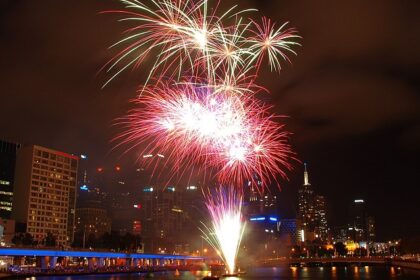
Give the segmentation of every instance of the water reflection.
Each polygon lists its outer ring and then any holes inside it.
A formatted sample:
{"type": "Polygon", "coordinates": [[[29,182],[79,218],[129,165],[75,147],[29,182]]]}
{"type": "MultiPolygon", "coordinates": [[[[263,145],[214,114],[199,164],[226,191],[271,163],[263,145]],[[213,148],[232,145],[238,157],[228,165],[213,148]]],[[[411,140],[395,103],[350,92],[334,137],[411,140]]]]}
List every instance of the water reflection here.
{"type": "MultiPolygon", "coordinates": [[[[395,267],[377,266],[365,266],[359,267],[355,266],[343,267],[339,266],[325,267],[286,267],[258,268],[248,268],[245,274],[239,277],[221,278],[227,280],[252,280],[256,279],[260,280],[279,279],[301,279],[310,280],[333,279],[348,279],[352,280],[359,279],[378,279],[385,280],[398,279],[410,280],[419,279],[420,272],[412,271],[395,267]]],[[[149,279],[158,280],[199,280],[208,275],[209,271],[189,271],[187,272],[181,272],[179,276],[175,272],[155,273],[119,274],[115,275],[98,275],[62,276],[40,277],[32,278],[25,278],[28,280],[145,280],[149,279]]],[[[221,275],[214,272],[211,275],[221,275]]]]}
{"type": "Polygon", "coordinates": [[[337,270],[335,266],[332,266],[331,269],[331,278],[333,279],[337,279],[337,271],[335,270],[337,270]]]}
{"type": "Polygon", "coordinates": [[[297,272],[298,268],[296,267],[292,267],[290,268],[292,272],[292,276],[293,278],[297,278],[297,272]]]}

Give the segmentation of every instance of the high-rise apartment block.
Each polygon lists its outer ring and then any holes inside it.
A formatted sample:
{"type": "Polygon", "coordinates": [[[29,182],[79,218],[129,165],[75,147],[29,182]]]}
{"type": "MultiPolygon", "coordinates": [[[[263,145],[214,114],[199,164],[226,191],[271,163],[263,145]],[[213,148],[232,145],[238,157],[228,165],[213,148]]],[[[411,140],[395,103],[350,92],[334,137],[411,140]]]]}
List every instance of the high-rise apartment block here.
{"type": "Polygon", "coordinates": [[[21,147],[17,154],[14,199],[13,216],[17,224],[23,225],[27,232],[34,236],[35,240],[41,242],[50,231],[56,238],[58,245],[65,245],[70,243],[73,239],[75,223],[76,185],[77,179],[78,157],[73,155],[35,145],[21,147]]]}

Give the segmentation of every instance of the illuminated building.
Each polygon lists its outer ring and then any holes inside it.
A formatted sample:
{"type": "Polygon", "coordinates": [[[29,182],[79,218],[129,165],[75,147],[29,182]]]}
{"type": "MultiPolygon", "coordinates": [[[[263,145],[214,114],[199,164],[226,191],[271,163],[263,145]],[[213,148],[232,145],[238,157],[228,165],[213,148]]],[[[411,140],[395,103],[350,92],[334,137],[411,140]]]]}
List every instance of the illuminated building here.
{"type": "Polygon", "coordinates": [[[88,176],[88,166],[87,168],[88,159],[87,155],[82,154],[81,156],[80,154],[80,158],[78,166],[78,175],[79,173],[78,180],[78,186],[79,190],[83,191],[90,188],[91,186],[88,176]]]}
{"type": "Polygon", "coordinates": [[[19,144],[12,143],[0,140],[0,218],[7,219],[11,218],[13,203],[14,179],[15,175],[16,153],[20,146],[19,144]]]}
{"type": "Polygon", "coordinates": [[[135,228],[135,222],[140,220],[141,216],[142,207],[142,203],[140,203],[140,199],[139,194],[135,192],[125,191],[119,192],[113,192],[107,193],[105,200],[105,206],[112,220],[112,230],[117,231],[121,234],[130,233],[137,234],[139,229],[138,224],[135,228]]]}
{"type": "Polygon", "coordinates": [[[298,190],[298,218],[300,221],[302,229],[305,233],[310,232],[314,232],[315,226],[314,191],[309,181],[309,176],[306,163],[304,165],[304,182],[302,186],[298,190]]]}
{"type": "MultiPolygon", "coordinates": [[[[248,217],[259,215],[278,215],[278,206],[277,195],[265,190],[261,193],[256,190],[253,186],[249,186],[251,187],[248,192],[246,201],[245,206],[245,212],[248,217]]],[[[261,187],[261,183],[259,180],[258,183],[261,187]]]]}
{"type": "Polygon", "coordinates": [[[350,210],[350,218],[349,229],[351,233],[352,238],[356,241],[365,241],[367,240],[366,231],[367,233],[366,226],[367,226],[366,219],[366,202],[362,199],[355,199],[351,205],[350,210]]]}
{"type": "MultiPolygon", "coordinates": [[[[351,239],[350,235],[350,231],[348,225],[343,225],[341,226],[336,226],[332,228],[332,234],[336,242],[340,242],[344,243],[345,242],[349,239],[351,239]]],[[[350,228],[351,230],[353,229],[351,228],[350,228]]]]}
{"type": "Polygon", "coordinates": [[[309,181],[309,176],[307,168],[307,164],[305,162],[304,167],[304,182],[302,186],[298,189],[298,220],[299,220],[301,236],[303,236],[308,240],[319,238],[323,240],[327,239],[328,235],[327,212],[326,198],[324,196],[318,195],[315,192],[309,181]]]}
{"type": "Polygon", "coordinates": [[[57,239],[57,244],[62,245],[69,244],[73,239],[75,222],[76,188],[78,164],[78,157],[70,154],[34,145],[21,147],[17,154],[14,200],[14,204],[12,215],[17,222],[25,226],[27,232],[34,236],[35,240],[42,241],[48,232],[52,233],[57,239]]]}
{"type": "Polygon", "coordinates": [[[185,216],[182,195],[184,193],[173,186],[162,187],[158,186],[149,186],[143,188],[143,191],[141,195],[142,208],[141,212],[142,228],[143,228],[142,237],[144,240],[146,252],[155,252],[159,251],[172,252],[175,250],[175,245],[181,243],[183,239],[189,238],[187,235],[180,235],[184,224],[185,216]]]}
{"type": "Polygon", "coordinates": [[[324,240],[328,237],[327,213],[326,201],[325,197],[320,195],[316,195],[314,199],[314,203],[315,227],[315,234],[320,238],[324,240]]]}
{"type": "Polygon", "coordinates": [[[80,208],[76,208],[76,232],[81,233],[87,237],[91,234],[93,234],[97,237],[101,237],[103,234],[111,231],[111,219],[109,218],[106,210],[102,208],[91,206],[92,207],[80,208]]]}
{"type": "MultiPolygon", "coordinates": [[[[281,239],[280,232],[280,228],[281,222],[279,217],[274,215],[255,215],[257,216],[252,216],[247,219],[246,231],[249,233],[243,236],[242,245],[246,247],[248,251],[252,253],[255,257],[267,258],[268,257],[273,257],[273,252],[277,251],[283,244],[284,247],[285,243],[281,239]]],[[[288,237],[284,236],[285,240],[288,237]]]]}
{"type": "Polygon", "coordinates": [[[202,232],[198,229],[202,227],[201,221],[207,220],[207,212],[204,205],[204,197],[202,193],[202,188],[201,184],[197,183],[195,184],[186,186],[182,192],[183,209],[185,216],[185,220],[182,231],[188,234],[189,238],[188,243],[177,247],[177,252],[183,253],[190,252],[189,250],[193,251],[202,250],[203,244],[201,236],[202,236],[202,232]]]}

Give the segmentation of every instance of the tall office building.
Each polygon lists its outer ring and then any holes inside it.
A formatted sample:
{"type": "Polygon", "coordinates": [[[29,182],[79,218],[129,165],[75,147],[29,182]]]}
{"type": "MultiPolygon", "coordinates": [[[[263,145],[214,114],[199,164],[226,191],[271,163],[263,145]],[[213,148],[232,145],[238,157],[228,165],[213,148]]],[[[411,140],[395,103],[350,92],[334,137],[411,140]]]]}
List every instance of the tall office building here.
{"type": "Polygon", "coordinates": [[[112,220],[112,230],[118,232],[123,235],[129,233],[138,234],[141,229],[141,208],[142,206],[139,200],[140,200],[138,192],[132,192],[128,191],[122,192],[120,188],[120,192],[116,192],[108,193],[105,200],[106,202],[106,207],[110,216],[112,220]]]}
{"type": "Polygon", "coordinates": [[[309,182],[309,174],[307,169],[307,165],[305,162],[304,169],[304,182],[302,186],[298,189],[298,217],[299,231],[303,239],[307,240],[311,240],[316,238],[320,238],[325,240],[328,236],[327,212],[327,208],[326,197],[316,194],[313,188],[309,182]]]}
{"type": "Polygon", "coordinates": [[[355,241],[365,241],[367,240],[366,231],[367,233],[366,227],[367,223],[366,222],[366,202],[362,199],[355,199],[350,208],[350,216],[349,229],[352,233],[351,235],[355,241]]]}
{"type": "Polygon", "coordinates": [[[302,186],[298,190],[298,218],[302,227],[305,232],[314,232],[315,228],[315,224],[314,201],[314,191],[309,181],[309,175],[307,169],[307,165],[305,162],[304,169],[304,182],[302,186]]]}
{"type": "MultiPolygon", "coordinates": [[[[277,195],[267,190],[260,191],[255,188],[250,186],[246,194],[246,200],[244,204],[245,216],[251,217],[257,215],[278,215],[278,204],[277,195]]],[[[260,184],[260,182],[257,183],[260,184]]]]}
{"type": "Polygon", "coordinates": [[[16,222],[25,226],[27,232],[34,236],[35,240],[42,242],[48,232],[52,233],[57,239],[57,245],[65,245],[71,243],[74,237],[75,219],[76,189],[78,161],[78,157],[73,155],[39,146],[33,145],[23,147],[18,151],[17,155],[14,198],[14,204],[12,216],[16,222]]]}
{"type": "Polygon", "coordinates": [[[314,199],[314,204],[315,226],[315,234],[320,238],[324,240],[328,237],[327,213],[326,201],[325,197],[320,195],[316,195],[314,199]]]}
{"type": "Polygon", "coordinates": [[[10,219],[12,211],[13,203],[13,197],[15,172],[16,154],[20,146],[19,144],[9,142],[0,140],[0,218],[6,219],[10,219]]]}
{"type": "Polygon", "coordinates": [[[141,196],[142,214],[142,234],[145,244],[145,251],[150,252],[173,252],[179,243],[183,243],[188,236],[181,234],[185,218],[185,215],[183,207],[183,192],[172,186],[162,187],[152,186],[154,187],[145,187],[141,196]]]}

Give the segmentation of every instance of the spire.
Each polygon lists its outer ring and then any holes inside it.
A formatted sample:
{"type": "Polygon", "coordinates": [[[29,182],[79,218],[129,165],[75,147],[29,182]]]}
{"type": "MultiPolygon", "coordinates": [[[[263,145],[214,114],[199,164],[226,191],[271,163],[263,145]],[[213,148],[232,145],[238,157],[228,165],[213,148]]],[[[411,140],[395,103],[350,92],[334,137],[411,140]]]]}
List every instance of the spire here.
{"type": "Polygon", "coordinates": [[[307,169],[307,163],[304,163],[304,184],[305,186],[309,186],[310,185],[309,181],[309,177],[307,169]]]}

